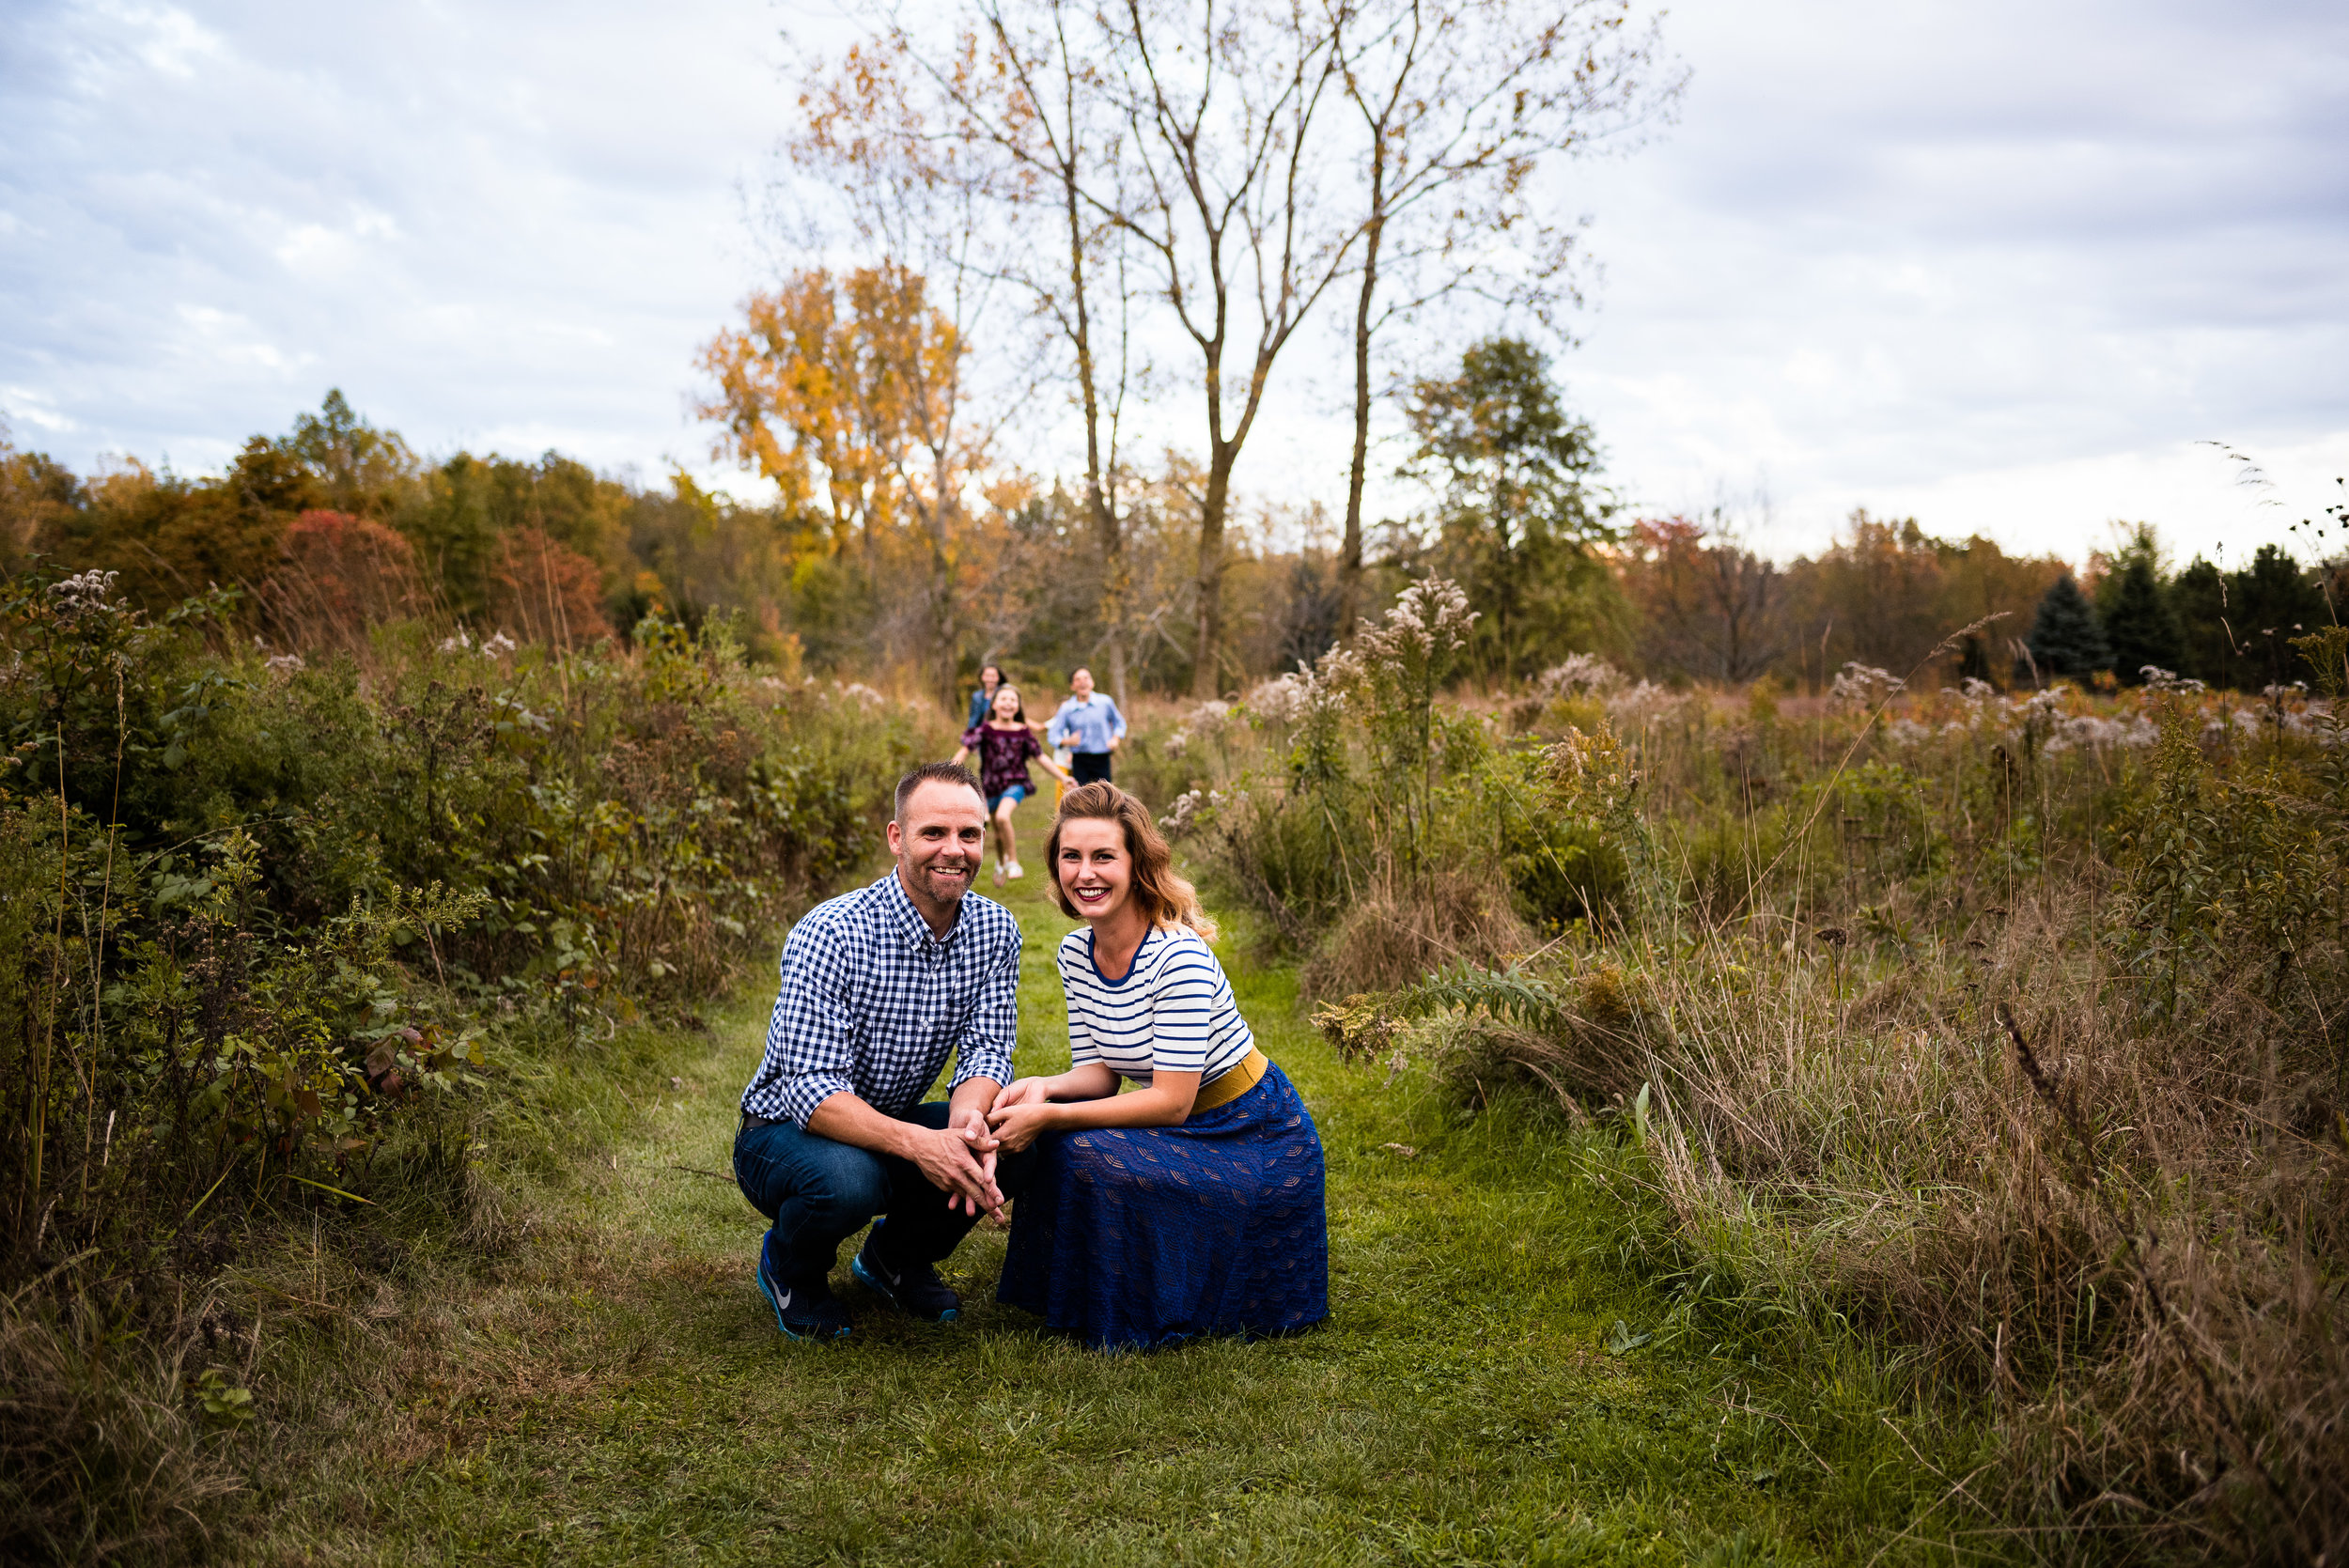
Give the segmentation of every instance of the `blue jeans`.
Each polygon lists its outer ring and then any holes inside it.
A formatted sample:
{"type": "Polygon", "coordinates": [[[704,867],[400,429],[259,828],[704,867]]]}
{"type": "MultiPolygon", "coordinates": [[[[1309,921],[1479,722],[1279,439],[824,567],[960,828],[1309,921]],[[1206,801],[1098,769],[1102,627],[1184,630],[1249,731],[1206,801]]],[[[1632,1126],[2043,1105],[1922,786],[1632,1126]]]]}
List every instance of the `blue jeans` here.
{"type": "MultiPolygon", "coordinates": [[[[734,1152],[735,1176],[745,1198],[773,1222],[778,1261],[791,1283],[823,1281],[835,1264],[839,1244],[879,1215],[888,1216],[886,1257],[894,1265],[935,1264],[952,1253],[977,1218],[950,1207],[947,1194],[931,1184],[912,1162],[812,1134],[787,1121],[765,1126],[745,1125],[738,1133],[734,1152]]],[[[1036,1152],[1034,1145],[1024,1152],[999,1154],[996,1181],[1007,1199],[1024,1187],[1036,1152]]],[[[936,1130],[947,1126],[949,1105],[929,1101],[899,1113],[898,1119],[936,1130]]]]}

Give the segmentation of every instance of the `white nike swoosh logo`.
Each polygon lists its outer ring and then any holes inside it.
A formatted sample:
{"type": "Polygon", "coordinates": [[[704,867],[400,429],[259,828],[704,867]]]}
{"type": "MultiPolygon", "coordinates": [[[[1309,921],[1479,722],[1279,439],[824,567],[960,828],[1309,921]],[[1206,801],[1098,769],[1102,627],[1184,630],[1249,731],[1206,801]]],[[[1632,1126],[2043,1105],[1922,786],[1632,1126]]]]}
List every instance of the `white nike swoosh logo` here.
{"type": "Polygon", "coordinates": [[[793,1293],[788,1288],[781,1293],[779,1305],[783,1309],[787,1309],[791,1302],[793,1293]]]}

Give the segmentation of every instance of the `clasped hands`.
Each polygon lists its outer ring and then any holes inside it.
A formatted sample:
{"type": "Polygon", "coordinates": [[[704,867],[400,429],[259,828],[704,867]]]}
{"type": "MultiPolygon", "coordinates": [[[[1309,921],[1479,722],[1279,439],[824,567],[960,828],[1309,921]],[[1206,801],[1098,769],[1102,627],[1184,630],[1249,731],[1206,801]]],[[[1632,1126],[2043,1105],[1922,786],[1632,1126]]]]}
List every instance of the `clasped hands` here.
{"type": "Polygon", "coordinates": [[[1019,1079],[999,1090],[985,1118],[986,1124],[997,1144],[1016,1154],[1028,1148],[1041,1133],[1050,1128],[1055,1109],[1043,1078],[1019,1079]]]}
{"type": "Polygon", "coordinates": [[[949,1206],[974,1217],[983,1214],[1003,1224],[1001,1210],[1005,1200],[995,1179],[999,1140],[989,1131],[984,1111],[976,1105],[957,1109],[950,1116],[947,1127],[924,1138],[914,1151],[913,1159],[928,1181],[948,1194],[949,1206]]]}

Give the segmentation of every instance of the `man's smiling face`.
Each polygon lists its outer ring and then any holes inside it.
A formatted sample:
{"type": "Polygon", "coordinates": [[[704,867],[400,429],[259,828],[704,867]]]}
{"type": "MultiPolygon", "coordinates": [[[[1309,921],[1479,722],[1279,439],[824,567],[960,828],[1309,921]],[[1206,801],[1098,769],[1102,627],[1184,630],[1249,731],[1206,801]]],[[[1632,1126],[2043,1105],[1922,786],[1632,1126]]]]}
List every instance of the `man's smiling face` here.
{"type": "Polygon", "coordinates": [[[971,885],[982,860],[986,822],[985,806],[973,789],[941,781],[926,781],[908,797],[900,819],[888,825],[888,839],[903,885],[918,904],[926,901],[941,912],[952,911],[971,885]]]}

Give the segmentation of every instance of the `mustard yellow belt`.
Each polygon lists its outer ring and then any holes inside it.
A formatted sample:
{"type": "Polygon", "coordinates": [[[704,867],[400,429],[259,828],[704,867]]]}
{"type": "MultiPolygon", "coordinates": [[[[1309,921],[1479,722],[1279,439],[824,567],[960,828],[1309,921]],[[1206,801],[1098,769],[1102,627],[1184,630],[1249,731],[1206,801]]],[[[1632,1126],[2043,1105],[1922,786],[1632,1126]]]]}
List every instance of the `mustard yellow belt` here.
{"type": "Polygon", "coordinates": [[[1260,1048],[1252,1048],[1247,1057],[1199,1091],[1191,1109],[1193,1114],[1218,1109],[1238,1098],[1260,1081],[1271,1063],[1260,1048]]]}

